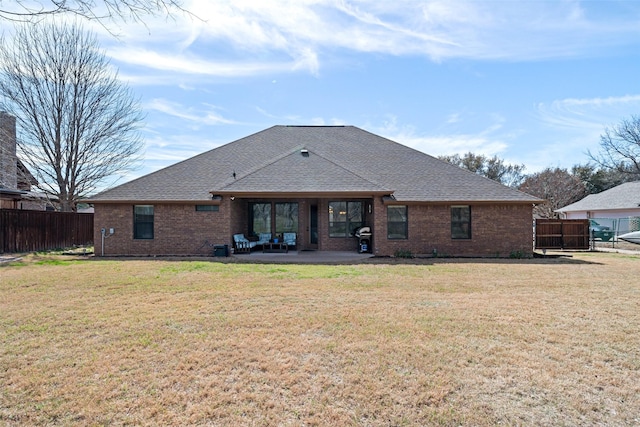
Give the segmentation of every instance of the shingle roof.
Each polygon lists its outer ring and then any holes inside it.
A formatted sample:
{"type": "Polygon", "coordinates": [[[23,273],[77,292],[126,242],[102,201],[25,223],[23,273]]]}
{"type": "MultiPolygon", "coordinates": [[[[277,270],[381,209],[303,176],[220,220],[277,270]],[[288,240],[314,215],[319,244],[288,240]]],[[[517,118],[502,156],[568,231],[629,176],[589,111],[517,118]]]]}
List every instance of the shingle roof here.
{"type": "Polygon", "coordinates": [[[368,180],[312,151],[307,150],[304,156],[300,149],[292,152],[284,157],[248,173],[244,176],[234,179],[227,184],[215,189],[220,192],[249,193],[271,192],[290,193],[301,193],[318,192],[322,193],[339,192],[369,192],[390,194],[391,190],[368,180]]]}
{"type": "Polygon", "coordinates": [[[452,202],[491,201],[502,202],[541,202],[541,200],[465,170],[403,145],[352,126],[275,126],[214,149],[96,195],[90,201],[97,202],[120,201],[194,201],[210,199],[211,193],[243,195],[261,193],[313,193],[344,192],[380,194],[392,194],[397,201],[452,202]],[[308,151],[308,156],[301,153],[303,149],[308,151]]]}
{"type": "Polygon", "coordinates": [[[636,181],[622,184],[597,194],[592,194],[587,196],[579,201],[557,210],[557,212],[586,211],[608,210],[617,209],[637,209],[640,205],[640,181],[636,181]]]}

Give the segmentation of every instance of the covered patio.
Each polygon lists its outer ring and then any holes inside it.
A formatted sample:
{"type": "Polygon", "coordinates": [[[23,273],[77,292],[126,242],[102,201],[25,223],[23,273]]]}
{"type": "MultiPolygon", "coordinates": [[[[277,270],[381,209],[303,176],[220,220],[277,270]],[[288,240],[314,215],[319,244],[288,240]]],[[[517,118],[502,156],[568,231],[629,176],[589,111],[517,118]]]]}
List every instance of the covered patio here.
{"type": "MultiPolygon", "coordinates": [[[[264,194],[259,197],[253,194],[249,197],[225,194],[213,196],[220,197],[221,203],[230,205],[230,212],[233,248],[237,251],[250,251],[252,256],[262,251],[265,242],[272,242],[277,238],[280,242],[289,241],[288,248],[289,253],[297,251],[301,253],[316,250],[342,252],[358,252],[358,240],[353,232],[364,225],[372,226],[374,222],[374,207],[376,195],[356,193],[338,194],[332,197],[325,194],[289,194],[285,197],[272,194],[264,194]],[[244,241],[244,245],[237,244],[244,241]]],[[[382,205],[382,198],[378,194],[377,202],[382,205]]],[[[370,238],[368,252],[373,246],[370,238]]]]}

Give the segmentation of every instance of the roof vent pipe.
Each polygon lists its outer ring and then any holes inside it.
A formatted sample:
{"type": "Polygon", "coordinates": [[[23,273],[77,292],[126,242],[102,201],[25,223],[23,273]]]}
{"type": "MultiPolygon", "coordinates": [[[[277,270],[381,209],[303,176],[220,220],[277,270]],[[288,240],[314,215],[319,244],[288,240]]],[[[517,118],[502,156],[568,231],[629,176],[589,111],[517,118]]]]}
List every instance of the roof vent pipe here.
{"type": "Polygon", "coordinates": [[[307,157],[309,156],[309,151],[306,149],[301,149],[300,152],[302,156],[307,157]]]}

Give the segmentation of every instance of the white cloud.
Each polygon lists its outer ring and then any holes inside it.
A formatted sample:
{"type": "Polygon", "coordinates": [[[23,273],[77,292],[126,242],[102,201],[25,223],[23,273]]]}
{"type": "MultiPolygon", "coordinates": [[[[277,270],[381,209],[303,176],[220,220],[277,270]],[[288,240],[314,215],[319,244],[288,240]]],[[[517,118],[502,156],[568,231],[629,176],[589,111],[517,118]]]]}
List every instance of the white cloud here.
{"type": "Polygon", "coordinates": [[[159,98],[156,98],[145,104],[145,109],[156,111],[190,122],[200,125],[238,124],[237,122],[223,117],[216,111],[217,107],[209,105],[205,105],[208,109],[205,111],[196,111],[191,107],[186,107],[180,104],[159,98]]]}
{"type": "Polygon", "coordinates": [[[236,61],[214,61],[189,54],[178,54],[166,52],[160,52],[148,49],[120,47],[110,49],[109,53],[111,57],[120,62],[131,65],[142,66],[163,71],[207,76],[230,77],[238,77],[279,72],[286,72],[302,68],[313,70],[317,68],[317,63],[311,54],[300,60],[285,62],[266,61],[262,62],[236,61]]]}
{"type": "Polygon", "coordinates": [[[501,123],[493,124],[475,134],[465,133],[454,133],[430,135],[426,134],[417,134],[413,126],[398,125],[396,117],[390,116],[382,127],[371,126],[366,128],[385,137],[433,156],[459,154],[470,152],[492,156],[503,152],[508,148],[508,144],[501,135],[493,134],[502,127],[501,123]]]}
{"type": "Polygon", "coordinates": [[[318,74],[325,56],[335,50],[405,56],[424,56],[437,62],[451,58],[521,60],[590,55],[610,46],[637,44],[640,28],[637,23],[640,12],[640,5],[608,1],[607,8],[620,13],[600,13],[601,3],[570,0],[558,2],[553,1],[505,2],[466,0],[438,0],[426,2],[407,0],[340,1],[328,0],[189,0],[183,5],[198,18],[184,14],[175,14],[175,21],[150,17],[143,26],[138,24],[122,27],[123,34],[118,46],[112,46],[109,51],[121,63],[184,73],[228,77],[304,71],[314,75],[318,74]]]}
{"type": "Polygon", "coordinates": [[[555,100],[548,104],[540,102],[536,107],[539,118],[544,124],[555,127],[581,131],[590,133],[602,131],[604,127],[618,122],[623,118],[638,111],[640,107],[640,95],[624,95],[624,96],[600,98],[570,98],[555,100]]]}
{"type": "Polygon", "coordinates": [[[611,107],[631,105],[636,105],[640,104],[640,95],[625,95],[616,97],[612,96],[604,98],[591,98],[581,99],[569,98],[561,100],[557,100],[553,102],[554,106],[562,108],[562,106],[569,108],[570,107],[583,107],[585,106],[593,108],[611,107]]]}
{"type": "Polygon", "coordinates": [[[410,132],[407,133],[401,132],[400,133],[385,135],[388,138],[430,155],[434,156],[460,154],[471,152],[491,156],[496,155],[502,152],[508,147],[507,143],[499,139],[494,139],[477,135],[463,134],[458,134],[434,136],[429,136],[417,135],[410,132]]]}
{"type": "Polygon", "coordinates": [[[451,114],[447,117],[446,122],[448,124],[454,124],[460,121],[460,114],[458,113],[454,113],[452,114],[451,114]]]}
{"type": "Polygon", "coordinates": [[[127,180],[144,175],[192,157],[217,147],[230,141],[224,141],[204,138],[200,136],[196,138],[191,135],[182,133],[168,135],[147,129],[145,137],[145,152],[144,159],[140,168],[128,173],[127,180]]]}
{"type": "Polygon", "coordinates": [[[631,94],[622,96],[583,98],[570,98],[555,100],[548,103],[540,103],[535,106],[536,116],[542,126],[538,128],[537,145],[531,149],[531,155],[527,162],[529,170],[539,170],[545,167],[552,166],[569,167],[576,164],[589,162],[586,152],[598,152],[600,138],[606,127],[617,124],[620,120],[636,113],[640,108],[640,95],[631,94]]]}

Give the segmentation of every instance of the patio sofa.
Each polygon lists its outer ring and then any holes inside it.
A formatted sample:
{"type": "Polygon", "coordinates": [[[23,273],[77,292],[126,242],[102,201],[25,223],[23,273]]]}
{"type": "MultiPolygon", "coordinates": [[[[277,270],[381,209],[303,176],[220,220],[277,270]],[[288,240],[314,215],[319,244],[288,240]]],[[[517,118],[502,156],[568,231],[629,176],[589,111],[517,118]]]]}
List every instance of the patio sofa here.
{"type": "Polygon", "coordinates": [[[233,235],[234,245],[234,253],[238,254],[241,253],[250,253],[251,249],[257,245],[257,242],[253,242],[248,240],[242,233],[233,235]]]}

